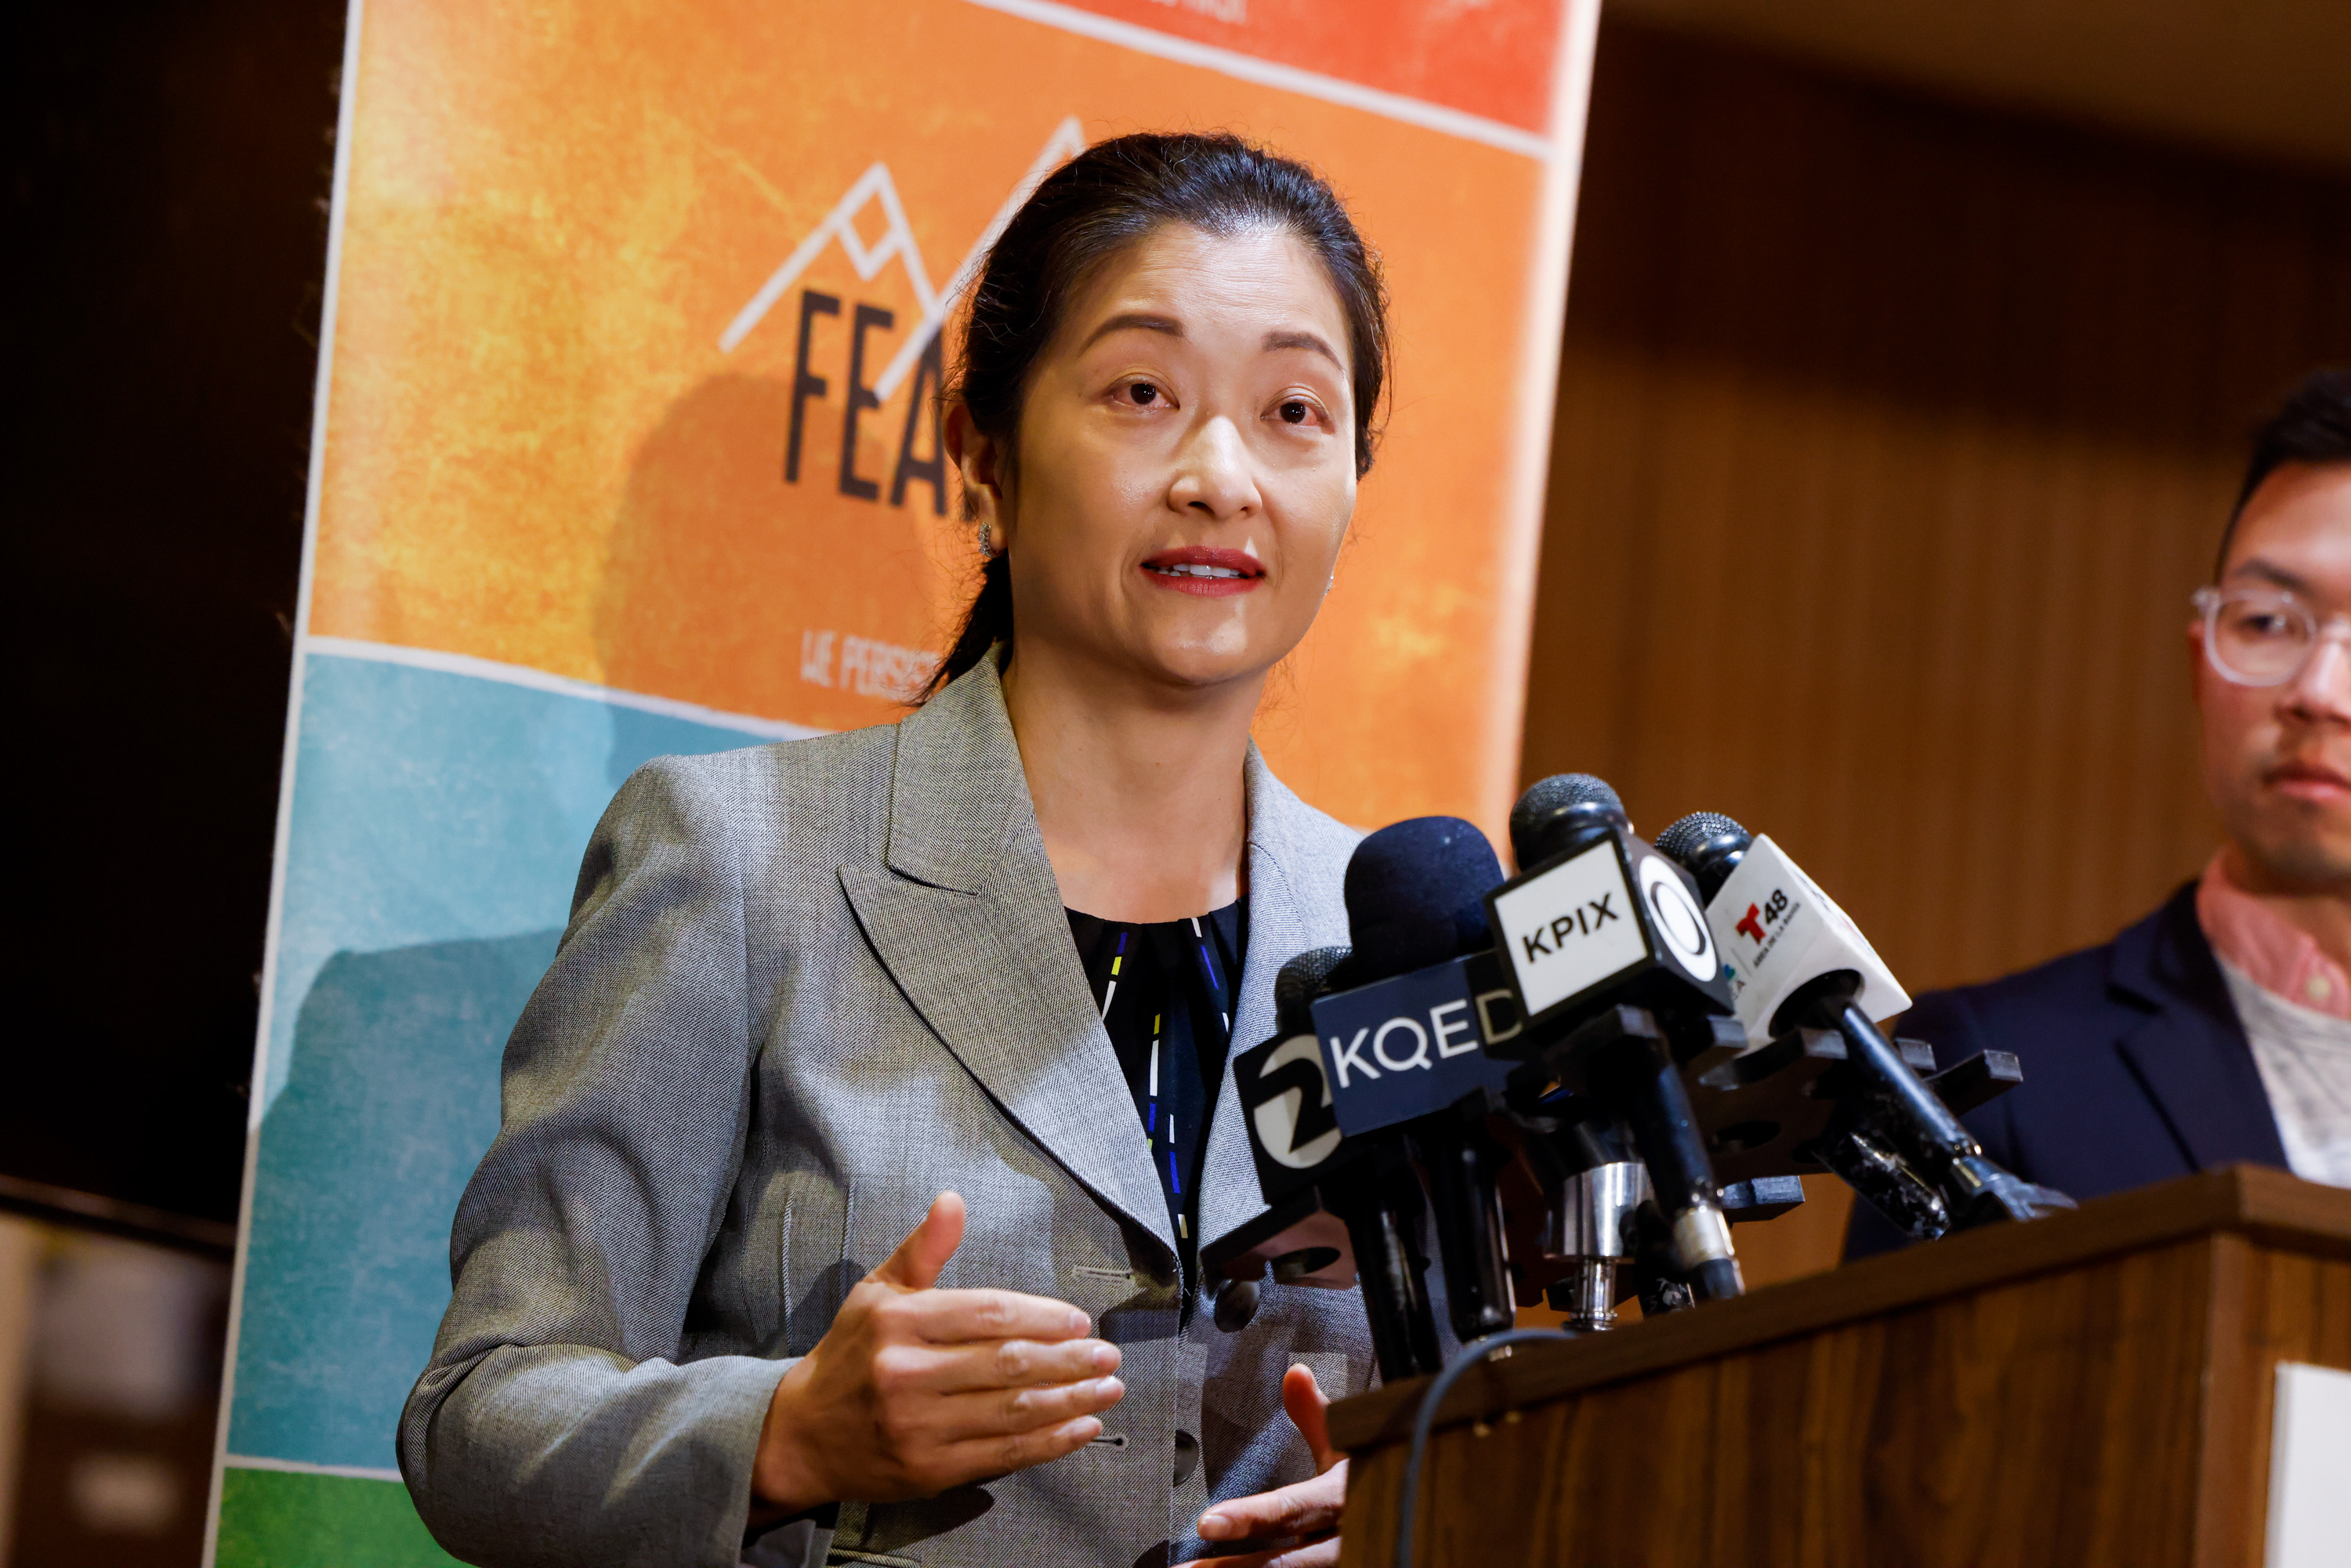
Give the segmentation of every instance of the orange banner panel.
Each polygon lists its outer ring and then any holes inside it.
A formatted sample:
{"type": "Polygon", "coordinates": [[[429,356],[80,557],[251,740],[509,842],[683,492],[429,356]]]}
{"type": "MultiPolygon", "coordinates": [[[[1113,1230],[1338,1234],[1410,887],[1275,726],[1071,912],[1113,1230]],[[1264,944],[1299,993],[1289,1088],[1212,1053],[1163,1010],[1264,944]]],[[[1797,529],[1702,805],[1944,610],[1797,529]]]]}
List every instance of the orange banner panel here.
{"type": "MultiPolygon", "coordinates": [[[[934,396],[952,331],[922,347],[940,300],[1024,178],[1086,141],[1135,129],[1227,127],[1307,160],[1332,179],[1388,266],[1397,350],[1388,433],[1321,624],[1279,682],[1260,731],[1276,768],[1323,808],[1366,825],[1424,810],[1466,811],[1498,828],[1514,772],[1536,488],[1529,484],[1530,387],[1547,388],[1555,349],[1539,305],[1562,287],[1542,231],[1557,170],[1543,159],[1303,91],[1291,92],[961,0],[877,5],[376,5],[367,11],[351,163],[309,632],[468,654],[709,707],[831,728],[888,721],[961,614],[978,559],[939,460],[934,396]]],[[[1549,5],[1495,5],[1451,57],[1511,57],[1487,99],[1455,83],[1451,98],[1527,125],[1546,96],[1560,17],[1549,5]]],[[[1339,8],[1291,4],[1326,19],[1291,55],[1351,69],[1339,8]]],[[[1095,8],[1184,27],[1194,11],[1108,1],[1095,8]]],[[[1252,28],[1280,32],[1285,10],[1260,2],[1252,28]]]]}

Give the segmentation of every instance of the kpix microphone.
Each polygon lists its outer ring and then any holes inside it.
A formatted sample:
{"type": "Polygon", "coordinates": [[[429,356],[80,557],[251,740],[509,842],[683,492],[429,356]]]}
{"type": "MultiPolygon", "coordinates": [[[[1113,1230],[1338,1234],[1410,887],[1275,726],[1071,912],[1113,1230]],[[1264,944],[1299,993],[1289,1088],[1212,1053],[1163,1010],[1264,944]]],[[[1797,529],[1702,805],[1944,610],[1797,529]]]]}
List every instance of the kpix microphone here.
{"type": "Polygon", "coordinates": [[[1537,1038],[1545,1025],[1573,1024],[1609,1005],[1656,1006],[1678,1019],[1731,1014],[1731,992],[1695,885],[1680,867],[1633,834],[1614,789],[1589,775],[1565,775],[1541,780],[1513,809],[1510,833],[1522,872],[1487,895],[1488,916],[1510,982],[1537,1038]]]}
{"type": "Polygon", "coordinates": [[[2025,1182],[1985,1158],[1980,1145],[1873,1021],[1907,1009],[1909,999],[1854,924],[1778,847],[1719,813],[1693,813],[1661,833],[1658,847],[1688,870],[1707,901],[1707,918],[1737,977],[1739,1013],[1756,1033],[1774,1040],[1802,1029],[1835,1032],[1844,1043],[1844,1065],[1823,1082],[1840,1082],[1839,1113],[1815,1148],[1820,1158],[1896,1223],[1920,1239],[1997,1220],[2028,1219],[2074,1204],[2063,1194],[2025,1182]]]}
{"type": "Polygon", "coordinates": [[[1546,778],[1526,792],[1511,813],[1512,845],[1523,870],[1486,898],[1500,967],[1526,1020],[1522,1035],[1492,1049],[1546,1067],[1562,1091],[1593,1095],[1628,1129],[1665,1221],[1671,1260],[1703,1299],[1734,1296],[1743,1289],[1708,1156],[1676,1060],[1727,1042],[1733,999],[1705,914],[1688,873],[1633,834],[1615,791],[1587,774],[1546,778]]]}

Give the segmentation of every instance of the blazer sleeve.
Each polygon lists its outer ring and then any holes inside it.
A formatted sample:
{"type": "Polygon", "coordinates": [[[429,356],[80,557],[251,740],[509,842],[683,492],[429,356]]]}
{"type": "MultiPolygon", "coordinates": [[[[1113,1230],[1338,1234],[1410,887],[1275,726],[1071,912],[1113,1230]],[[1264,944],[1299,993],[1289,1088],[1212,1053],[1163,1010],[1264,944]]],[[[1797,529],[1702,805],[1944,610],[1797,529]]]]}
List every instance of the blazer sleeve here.
{"type": "Polygon", "coordinates": [[[591,839],[559,953],[517,1023],[503,1059],[501,1129],[458,1204],[452,1239],[453,1301],[399,1426],[399,1463],[419,1513],[451,1553],[487,1568],[584,1563],[734,1566],[742,1555],[753,1458],[767,1406],[788,1362],[734,1355],[680,1361],[687,1307],[739,1169],[753,1058],[741,875],[725,815],[703,771],[675,758],[642,768],[621,790],[591,839]]]}
{"type": "MultiPolygon", "coordinates": [[[[1948,1068],[1985,1050],[1976,1012],[1964,990],[1950,990],[1921,996],[1894,1030],[1902,1037],[1925,1040],[1935,1048],[1938,1069],[1948,1068]]],[[[2010,1110],[2004,1097],[1994,1099],[1962,1119],[1982,1146],[1987,1157],[2006,1169],[2032,1180],[2031,1173],[2021,1168],[2010,1110]]],[[[1851,1211],[1844,1254],[1846,1262],[1907,1247],[1911,1239],[1872,1207],[1856,1197],[1851,1211]]]]}

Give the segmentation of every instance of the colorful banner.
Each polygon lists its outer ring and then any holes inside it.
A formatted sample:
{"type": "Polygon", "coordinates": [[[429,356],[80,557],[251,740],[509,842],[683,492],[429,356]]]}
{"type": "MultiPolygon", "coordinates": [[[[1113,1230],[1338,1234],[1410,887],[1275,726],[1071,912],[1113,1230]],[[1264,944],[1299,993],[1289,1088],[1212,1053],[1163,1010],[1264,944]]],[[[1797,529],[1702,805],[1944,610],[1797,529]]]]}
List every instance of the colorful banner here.
{"type": "Polygon", "coordinates": [[[377,3],[350,16],[300,622],[213,1552],[234,1565],[443,1562],[397,1489],[392,1428],[447,1297],[447,1226],[459,1189],[496,1128],[499,1048],[559,936],[586,836],[613,789],[643,759],[893,721],[948,638],[977,568],[940,455],[935,400],[961,294],[988,240],[1037,180],[1086,142],[1135,129],[1228,128],[1310,162],[1332,181],[1386,262],[1397,347],[1388,431],[1320,623],[1275,683],[1258,728],[1272,766],[1314,804],[1362,824],[1448,810],[1499,830],[1512,790],[1570,221],[1597,0],[876,0],[858,5],[377,3]]]}

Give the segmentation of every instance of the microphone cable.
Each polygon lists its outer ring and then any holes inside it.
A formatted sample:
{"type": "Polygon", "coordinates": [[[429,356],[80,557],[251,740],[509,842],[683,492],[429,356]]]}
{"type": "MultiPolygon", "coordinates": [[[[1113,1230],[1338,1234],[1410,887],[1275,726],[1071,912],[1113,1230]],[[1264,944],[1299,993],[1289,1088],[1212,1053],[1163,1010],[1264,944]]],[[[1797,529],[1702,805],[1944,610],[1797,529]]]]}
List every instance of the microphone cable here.
{"type": "Polygon", "coordinates": [[[1418,1492],[1426,1449],[1442,1401],[1460,1376],[1499,1350],[1524,1343],[1570,1340],[1577,1336],[1558,1329],[1511,1329],[1479,1338],[1462,1346],[1435,1377],[1418,1404],[1410,1441],[1405,1470],[1400,1494],[1393,1568],[1413,1568],[1418,1492]]]}

